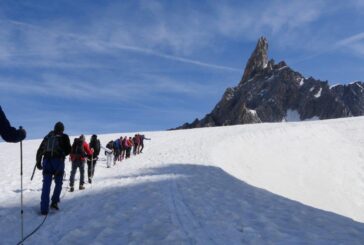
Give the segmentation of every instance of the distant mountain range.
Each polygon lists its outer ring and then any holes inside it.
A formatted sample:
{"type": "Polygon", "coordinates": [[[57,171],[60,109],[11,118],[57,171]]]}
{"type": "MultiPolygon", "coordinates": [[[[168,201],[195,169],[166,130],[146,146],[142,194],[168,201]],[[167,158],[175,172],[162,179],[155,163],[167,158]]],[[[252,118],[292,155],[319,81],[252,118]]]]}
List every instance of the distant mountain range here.
{"type": "Polygon", "coordinates": [[[350,84],[329,86],[327,81],[323,81],[317,80],[311,77],[307,78],[303,77],[300,73],[292,70],[283,60],[276,65],[274,59],[268,60],[268,43],[266,38],[261,37],[258,42],[254,51],[248,61],[241,80],[237,86],[232,88],[227,88],[222,98],[211,112],[200,120],[196,119],[191,123],[186,123],[175,129],[181,129],[229,125],[269,122],[296,121],[326,119],[357,116],[364,115],[364,84],[358,81],[350,84]]]}

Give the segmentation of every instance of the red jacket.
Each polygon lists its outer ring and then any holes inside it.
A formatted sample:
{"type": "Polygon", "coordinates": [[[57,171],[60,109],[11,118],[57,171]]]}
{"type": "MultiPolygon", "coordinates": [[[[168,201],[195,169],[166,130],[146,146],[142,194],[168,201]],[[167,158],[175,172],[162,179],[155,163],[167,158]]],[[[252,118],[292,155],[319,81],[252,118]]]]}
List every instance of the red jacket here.
{"type": "MultiPolygon", "coordinates": [[[[85,141],[84,140],[82,147],[83,145],[83,148],[85,152],[88,156],[92,156],[93,152],[93,151],[94,150],[90,149],[89,144],[85,141]]],[[[70,155],[71,161],[73,161],[77,160],[75,155],[72,154],[70,155]]],[[[85,157],[81,157],[80,160],[83,161],[87,159],[85,157]]]]}
{"type": "MultiPolygon", "coordinates": [[[[83,147],[87,155],[91,157],[92,156],[94,151],[92,150],[94,149],[90,149],[89,145],[85,140],[83,143],[83,147]]],[[[81,160],[85,160],[85,158],[81,158],[81,160]]]]}

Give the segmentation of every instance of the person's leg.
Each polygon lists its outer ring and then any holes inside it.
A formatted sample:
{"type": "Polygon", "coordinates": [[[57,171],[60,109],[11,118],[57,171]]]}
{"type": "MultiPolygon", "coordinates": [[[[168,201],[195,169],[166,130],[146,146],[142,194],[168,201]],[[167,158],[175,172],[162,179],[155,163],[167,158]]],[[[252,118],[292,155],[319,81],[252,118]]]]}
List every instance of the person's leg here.
{"type": "Polygon", "coordinates": [[[92,170],[91,175],[92,179],[93,177],[95,172],[96,162],[97,164],[97,159],[94,159],[93,162],[92,170]]]}
{"type": "Polygon", "coordinates": [[[50,190],[52,179],[52,169],[49,160],[44,160],[43,163],[43,182],[41,198],[41,205],[40,203],[41,209],[41,213],[43,214],[47,214],[49,210],[50,194],[50,190]]]}
{"type": "Polygon", "coordinates": [[[107,168],[110,168],[112,159],[112,154],[111,153],[107,153],[107,168]]]}
{"type": "Polygon", "coordinates": [[[125,148],[122,148],[121,153],[121,160],[123,160],[125,156],[125,148]]]}
{"type": "Polygon", "coordinates": [[[116,163],[116,158],[117,150],[115,150],[113,154],[114,158],[113,161],[113,165],[117,164],[116,163]]]}
{"type": "Polygon", "coordinates": [[[74,182],[75,176],[77,169],[77,165],[73,160],[72,165],[72,167],[70,175],[70,187],[73,187],[74,186],[74,182]]]}
{"type": "Polygon", "coordinates": [[[82,188],[84,184],[84,180],[85,166],[85,161],[81,161],[80,163],[79,161],[80,175],[80,182],[79,184],[81,190],[81,186],[82,188]]]}
{"type": "Polygon", "coordinates": [[[127,150],[126,154],[126,158],[130,158],[131,151],[131,147],[128,147],[127,150]]]}
{"type": "Polygon", "coordinates": [[[49,208],[50,196],[50,190],[52,178],[52,175],[46,174],[47,175],[43,175],[43,184],[41,198],[41,213],[44,214],[48,213],[49,208]]]}
{"type": "Polygon", "coordinates": [[[87,169],[88,179],[92,178],[92,161],[88,159],[87,162],[87,169]]]}
{"type": "Polygon", "coordinates": [[[52,203],[56,203],[60,202],[60,197],[62,189],[63,181],[64,167],[64,163],[62,160],[58,159],[57,160],[53,160],[52,163],[53,166],[56,170],[54,177],[55,183],[55,185],[52,197],[52,203]]]}

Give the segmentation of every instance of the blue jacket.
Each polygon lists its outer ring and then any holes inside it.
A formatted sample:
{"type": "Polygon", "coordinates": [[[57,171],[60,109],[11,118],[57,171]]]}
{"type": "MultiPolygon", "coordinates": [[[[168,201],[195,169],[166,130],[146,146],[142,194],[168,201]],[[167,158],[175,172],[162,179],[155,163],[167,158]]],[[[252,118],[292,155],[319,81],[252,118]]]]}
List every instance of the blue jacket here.
{"type": "Polygon", "coordinates": [[[113,146],[115,150],[120,150],[121,148],[120,140],[118,139],[114,141],[113,146]]]}
{"type": "Polygon", "coordinates": [[[19,142],[25,138],[25,131],[17,129],[11,126],[4,113],[0,105],[0,134],[3,139],[8,142],[11,142],[16,143],[14,142],[19,142]]]}

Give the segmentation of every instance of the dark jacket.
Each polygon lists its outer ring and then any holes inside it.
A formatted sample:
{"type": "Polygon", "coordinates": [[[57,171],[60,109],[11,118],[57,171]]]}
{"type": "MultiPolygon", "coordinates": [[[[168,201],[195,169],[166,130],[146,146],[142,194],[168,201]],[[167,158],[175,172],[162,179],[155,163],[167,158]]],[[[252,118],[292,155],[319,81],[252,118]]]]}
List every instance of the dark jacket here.
{"type": "Polygon", "coordinates": [[[99,139],[91,139],[89,146],[94,150],[93,154],[93,158],[97,158],[100,152],[101,145],[99,139]]]}
{"type": "Polygon", "coordinates": [[[0,134],[3,139],[8,142],[14,142],[12,143],[19,142],[24,139],[26,135],[24,130],[15,129],[15,128],[11,126],[4,113],[1,107],[0,105],[0,134]]]}
{"type": "Polygon", "coordinates": [[[47,146],[48,138],[55,134],[52,130],[43,140],[38,149],[36,159],[37,163],[40,163],[42,159],[42,156],[44,156],[44,159],[48,159],[57,158],[64,160],[66,156],[70,154],[71,148],[70,140],[68,135],[66,134],[60,133],[55,135],[59,136],[59,145],[61,150],[62,151],[53,155],[52,156],[45,152],[47,146]]]}

